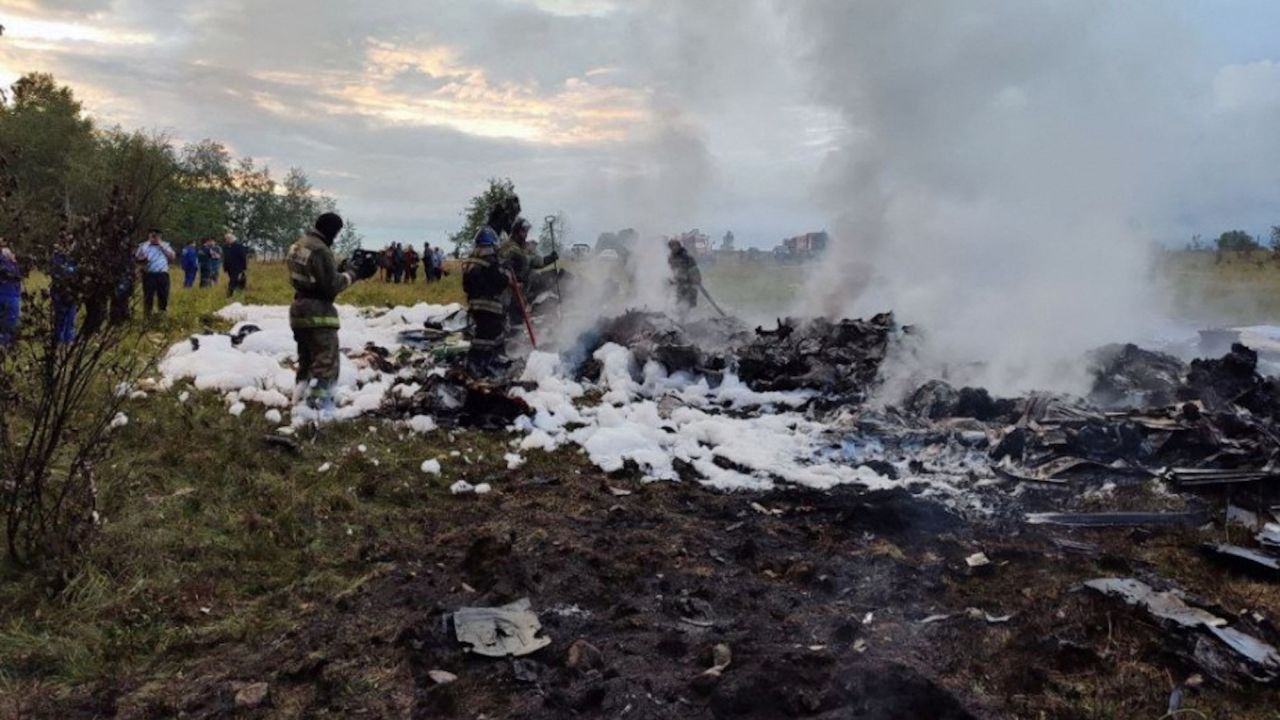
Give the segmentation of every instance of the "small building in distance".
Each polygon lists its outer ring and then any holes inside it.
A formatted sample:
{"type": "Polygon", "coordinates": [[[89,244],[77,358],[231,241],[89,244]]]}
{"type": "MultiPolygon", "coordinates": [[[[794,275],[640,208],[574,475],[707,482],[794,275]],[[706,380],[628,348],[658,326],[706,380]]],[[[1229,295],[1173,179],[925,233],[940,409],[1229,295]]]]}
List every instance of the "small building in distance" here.
{"type": "Polygon", "coordinates": [[[829,243],[829,234],[825,231],[807,233],[789,238],[784,239],[774,250],[774,254],[777,259],[784,261],[799,262],[814,258],[825,251],[829,243]]]}

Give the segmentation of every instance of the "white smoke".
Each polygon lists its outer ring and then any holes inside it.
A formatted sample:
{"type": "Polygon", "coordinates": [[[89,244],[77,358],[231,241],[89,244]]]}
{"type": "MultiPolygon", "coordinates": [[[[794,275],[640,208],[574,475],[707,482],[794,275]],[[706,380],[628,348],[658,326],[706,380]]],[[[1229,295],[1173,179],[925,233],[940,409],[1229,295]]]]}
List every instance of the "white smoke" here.
{"type": "Polygon", "coordinates": [[[1139,337],[1161,308],[1149,277],[1152,228],[1146,227],[1186,168],[1175,160],[1192,135],[1179,79],[1192,75],[1178,51],[1190,42],[1163,3],[993,0],[979,4],[900,0],[890,3],[821,0],[781,5],[803,50],[818,101],[840,109],[848,129],[823,171],[820,192],[833,217],[833,246],[803,299],[802,314],[854,315],[892,308],[902,321],[921,325],[927,341],[920,352],[927,363],[983,363],[983,372],[968,379],[1001,392],[1040,387],[1079,391],[1085,377],[1081,353],[1105,342],[1139,337]]]}

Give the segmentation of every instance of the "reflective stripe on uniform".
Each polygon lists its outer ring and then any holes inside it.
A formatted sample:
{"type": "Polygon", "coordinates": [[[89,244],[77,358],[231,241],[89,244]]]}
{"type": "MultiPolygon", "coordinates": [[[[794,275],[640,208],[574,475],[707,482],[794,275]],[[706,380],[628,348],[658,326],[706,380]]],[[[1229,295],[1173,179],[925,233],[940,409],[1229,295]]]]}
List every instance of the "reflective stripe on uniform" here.
{"type": "Polygon", "coordinates": [[[494,314],[501,314],[505,313],[505,306],[500,302],[495,300],[483,299],[468,299],[468,309],[474,312],[486,312],[494,314]]]}
{"type": "Polygon", "coordinates": [[[504,344],[503,338],[491,339],[473,338],[470,343],[472,348],[484,350],[498,347],[504,344]]]}
{"type": "Polygon", "coordinates": [[[290,317],[290,324],[292,328],[340,328],[340,319],[336,316],[307,316],[305,317],[290,317]]]}

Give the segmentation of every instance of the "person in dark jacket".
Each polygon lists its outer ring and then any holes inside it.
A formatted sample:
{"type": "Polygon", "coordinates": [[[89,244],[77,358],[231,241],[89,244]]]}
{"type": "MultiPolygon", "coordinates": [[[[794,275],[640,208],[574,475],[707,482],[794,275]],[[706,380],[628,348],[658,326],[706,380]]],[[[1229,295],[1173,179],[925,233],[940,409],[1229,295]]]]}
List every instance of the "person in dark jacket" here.
{"type": "Polygon", "coordinates": [[[50,275],[50,296],[52,308],[54,340],[60,344],[69,344],[75,341],[76,334],[76,320],[78,303],[77,294],[74,287],[77,267],[70,256],[69,238],[64,234],[60,239],[51,258],[50,275]]]}
{"type": "Polygon", "coordinates": [[[206,238],[202,243],[198,251],[199,285],[202,289],[216,284],[218,276],[218,267],[221,261],[221,254],[213,238],[206,238]]]}
{"type": "Polygon", "coordinates": [[[413,246],[409,245],[404,249],[404,260],[406,283],[415,283],[417,278],[419,257],[413,246]]]}
{"type": "Polygon", "coordinates": [[[20,328],[22,282],[23,276],[22,270],[15,255],[9,247],[5,238],[0,237],[0,351],[13,343],[20,328]]]}
{"type": "MultiPolygon", "coordinates": [[[[447,273],[444,269],[445,258],[445,254],[441,246],[436,246],[433,250],[432,273],[436,281],[440,281],[447,273]]],[[[455,249],[455,257],[457,252],[455,249]]]]}
{"type": "Polygon", "coordinates": [[[504,359],[506,322],[506,309],[502,300],[511,284],[509,271],[502,266],[498,253],[501,236],[510,232],[520,212],[519,199],[513,197],[508,201],[500,203],[490,209],[486,225],[479,230],[474,240],[472,253],[464,262],[463,281],[471,324],[471,341],[467,362],[468,370],[472,375],[480,377],[494,374],[504,359]]]}
{"type": "Polygon", "coordinates": [[[433,276],[433,266],[434,258],[432,250],[429,244],[424,242],[421,258],[421,262],[423,266],[423,271],[424,283],[429,283],[435,280],[433,276]]]}
{"type": "Polygon", "coordinates": [[[199,269],[199,252],[194,242],[190,242],[184,247],[181,253],[181,265],[184,275],[183,288],[190,288],[194,286],[199,269]]]}
{"type": "Polygon", "coordinates": [[[230,298],[237,291],[242,291],[246,288],[248,255],[247,250],[232,233],[227,233],[222,251],[224,268],[228,277],[227,297],[230,298]]]}
{"type": "Polygon", "coordinates": [[[343,225],[342,219],[336,213],[323,213],[316,221],[314,229],[308,231],[291,246],[287,256],[290,281],[296,293],[290,309],[290,323],[297,346],[298,360],[294,398],[295,405],[305,399],[308,406],[320,412],[321,419],[331,419],[334,409],[333,386],[339,377],[340,353],[338,334],[340,323],[337,309],[334,303],[337,296],[354,282],[376,274],[376,267],[370,265],[367,276],[352,269],[339,268],[331,248],[343,225]]]}
{"type": "Polygon", "coordinates": [[[401,283],[404,275],[404,260],[403,251],[399,243],[392,243],[391,269],[392,281],[397,284],[401,283]]]}

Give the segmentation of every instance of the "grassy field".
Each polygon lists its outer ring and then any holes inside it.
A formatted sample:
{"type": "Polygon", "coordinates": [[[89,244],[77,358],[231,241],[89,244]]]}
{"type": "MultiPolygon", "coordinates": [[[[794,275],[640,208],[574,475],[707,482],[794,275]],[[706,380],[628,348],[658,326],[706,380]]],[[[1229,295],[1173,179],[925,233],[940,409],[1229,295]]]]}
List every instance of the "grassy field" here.
{"type": "Polygon", "coordinates": [[[1198,322],[1205,325],[1232,324],[1280,324],[1280,265],[1268,255],[1260,252],[1247,257],[1239,254],[1230,254],[1219,263],[1212,252],[1187,253],[1181,252],[1165,256],[1157,269],[1157,275],[1167,293],[1171,315],[1175,318],[1198,322]]]}
{"type": "MultiPolygon", "coordinates": [[[[306,461],[265,450],[257,438],[273,430],[257,408],[238,420],[228,415],[220,397],[196,392],[185,405],[170,392],[125,407],[132,420],[120,433],[116,456],[101,478],[100,509],[106,520],[97,543],[72,569],[52,577],[0,568],[0,717],[6,717],[5,703],[22,698],[34,682],[38,692],[54,692],[109,677],[126,677],[159,658],[177,661],[190,651],[226,640],[255,637],[297,608],[291,605],[334,595],[369,571],[352,552],[351,526],[394,532],[404,508],[455,481],[448,473],[432,482],[416,470],[421,461],[443,451],[444,437],[412,440],[413,452],[401,452],[397,442],[365,457],[351,449],[368,432],[363,424],[334,427],[308,446],[306,461]],[[360,502],[361,488],[351,486],[356,475],[361,483],[381,483],[396,488],[373,502],[360,502]],[[324,461],[334,465],[333,473],[316,472],[324,461]]],[[[228,303],[224,286],[182,289],[180,273],[174,271],[169,312],[148,321],[156,350],[194,331],[227,329],[214,312],[228,303]]],[[[344,294],[341,301],[370,306],[452,302],[462,298],[458,272],[438,283],[394,284],[373,280],[358,283],[344,294]]],[[[286,304],[293,296],[283,264],[253,264],[246,292],[234,299],[243,303],[286,304]]],[[[448,448],[464,448],[478,457],[487,436],[476,436],[448,448]]]]}
{"type": "MultiPolygon", "coordinates": [[[[259,407],[233,418],[217,396],[197,392],[184,404],[173,390],[125,406],[132,421],[120,431],[114,461],[101,473],[100,498],[104,523],[96,543],[71,566],[43,574],[0,568],[0,717],[24,717],[42,702],[111,686],[130,687],[143,696],[150,683],[184,674],[195,660],[226,646],[288,636],[313,609],[337,602],[423,542],[423,522],[437,522],[426,511],[450,496],[446,488],[458,478],[477,482],[516,477],[501,460],[509,439],[501,433],[446,433],[412,436],[388,422],[355,422],[329,428],[304,444],[301,457],[264,445],[260,438],[273,430],[259,407]],[[428,458],[444,458],[445,473],[438,477],[424,475],[417,466],[428,458]],[[448,454],[457,451],[469,460],[462,464],[448,454]]],[[[1211,256],[1174,256],[1162,269],[1188,317],[1280,322],[1280,267],[1237,261],[1218,267],[1211,256]]],[[[729,264],[707,270],[707,281],[726,306],[789,298],[804,280],[795,266],[755,267],[729,264]]],[[[157,348],[192,331],[226,328],[213,313],[226,304],[225,287],[183,290],[176,272],[170,313],[153,321],[157,348]]],[[[455,272],[439,284],[393,285],[377,280],[362,282],[343,295],[342,302],[373,306],[460,301],[460,274],[455,272]]],[[[243,303],[281,304],[292,296],[281,265],[252,265],[243,303]]],[[[598,478],[576,452],[532,453],[521,475],[584,473],[598,478]]],[[[352,685],[350,693],[375,693],[376,687],[352,685]]]]}

